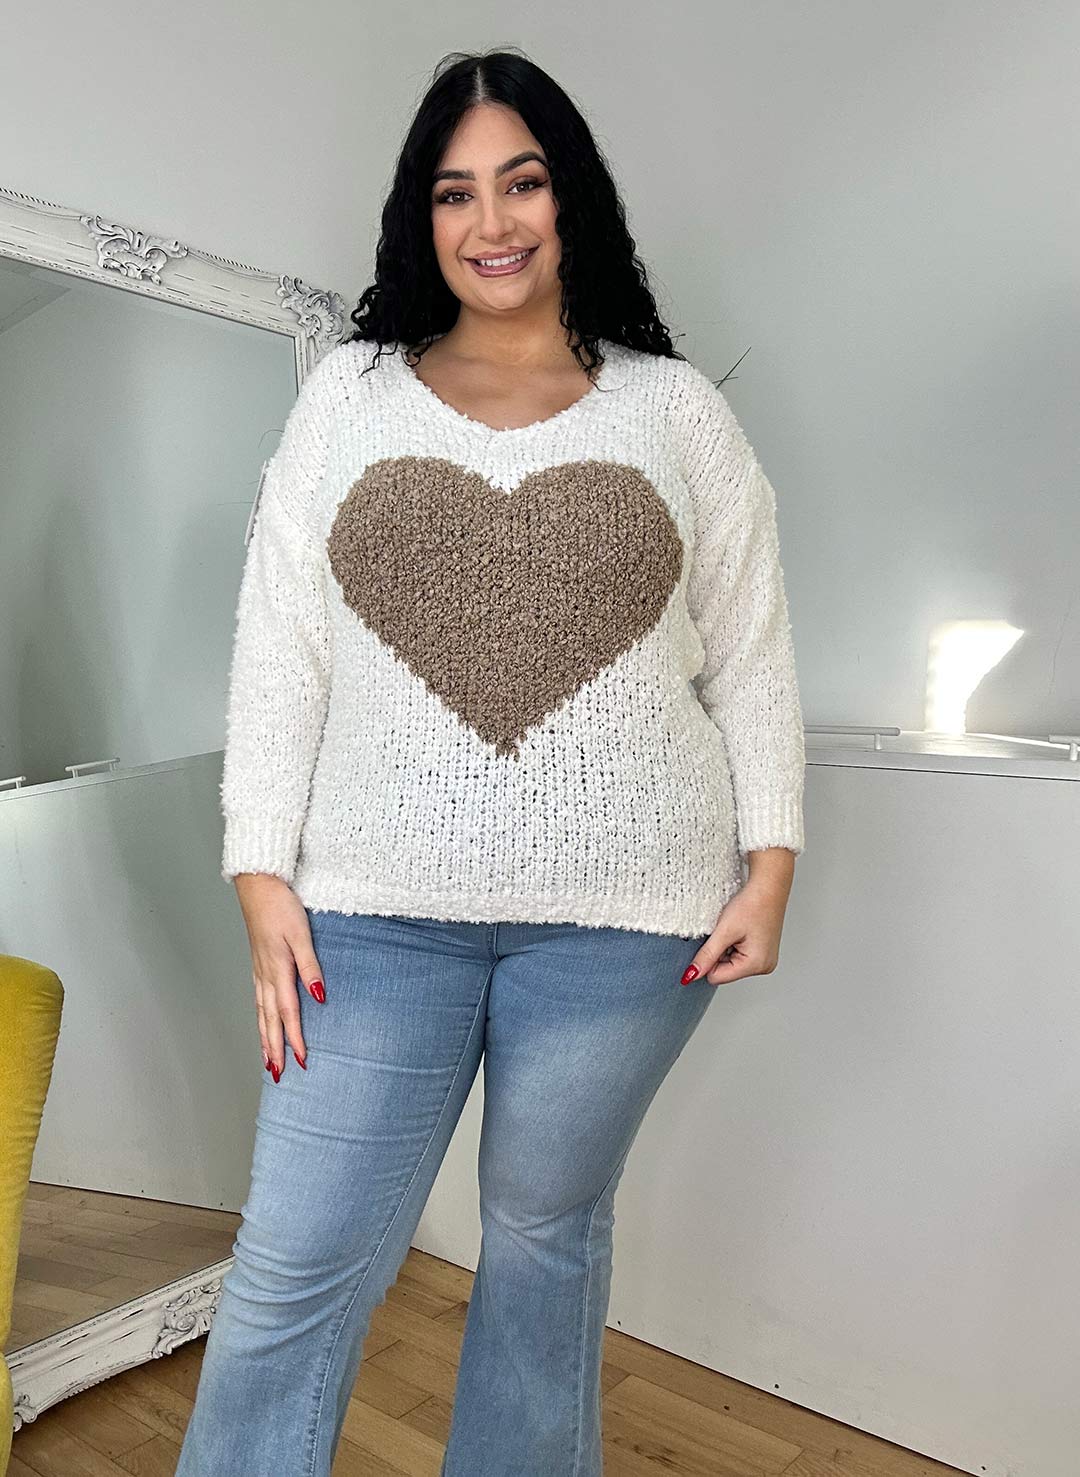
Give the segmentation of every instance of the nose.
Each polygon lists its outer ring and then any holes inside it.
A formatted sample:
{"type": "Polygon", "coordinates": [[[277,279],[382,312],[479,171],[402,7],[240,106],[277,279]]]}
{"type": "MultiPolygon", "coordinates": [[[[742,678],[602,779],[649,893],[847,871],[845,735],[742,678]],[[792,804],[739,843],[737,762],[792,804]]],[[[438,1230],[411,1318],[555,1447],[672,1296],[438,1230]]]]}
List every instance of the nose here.
{"type": "Polygon", "coordinates": [[[478,233],[483,242],[495,247],[504,242],[514,229],[513,208],[498,191],[481,200],[481,210],[478,233]]]}

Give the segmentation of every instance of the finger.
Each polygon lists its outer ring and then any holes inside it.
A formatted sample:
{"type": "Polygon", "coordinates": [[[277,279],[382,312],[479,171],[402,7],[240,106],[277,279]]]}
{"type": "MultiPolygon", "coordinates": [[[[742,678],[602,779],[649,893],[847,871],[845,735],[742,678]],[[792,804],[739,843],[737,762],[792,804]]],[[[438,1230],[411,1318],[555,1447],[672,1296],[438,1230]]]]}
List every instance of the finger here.
{"type": "Polygon", "coordinates": [[[713,984],[727,983],[737,979],[756,976],[772,972],[772,967],[767,959],[747,951],[735,949],[730,959],[722,959],[709,971],[706,977],[713,984]]]}
{"type": "Polygon", "coordinates": [[[270,1071],[271,1059],[266,1033],[263,1014],[260,1009],[257,1013],[257,1021],[264,1067],[265,1070],[270,1071]]]}
{"type": "Polygon", "coordinates": [[[325,989],[318,960],[315,954],[308,934],[307,939],[293,948],[297,972],[305,988],[320,1003],[325,1003],[325,989]]]}
{"type": "Polygon", "coordinates": [[[734,937],[723,934],[718,930],[705,941],[694,955],[681,978],[683,986],[695,980],[706,976],[708,972],[727,951],[735,945],[734,937]]]}
{"type": "Polygon", "coordinates": [[[263,1043],[263,1053],[264,1065],[273,1077],[276,1084],[279,1080],[282,1068],[282,1064],[275,1059],[275,1052],[270,1025],[270,1018],[265,1011],[260,1011],[259,1018],[260,1037],[263,1043]]]}
{"type": "Polygon", "coordinates": [[[277,1083],[285,1066],[284,1034],[276,997],[276,991],[273,985],[266,985],[263,991],[263,1004],[266,1034],[271,1060],[271,1071],[277,1083]]]}
{"type": "Polygon", "coordinates": [[[277,1008],[281,1027],[284,1035],[292,1049],[300,1066],[306,1069],[306,1048],[301,1030],[301,1020],[297,987],[293,977],[287,985],[283,983],[278,990],[277,999],[277,1008]]]}
{"type": "Polygon", "coordinates": [[[271,1057],[260,988],[257,980],[253,980],[258,1033],[259,1034],[263,1060],[265,1070],[269,1071],[271,1067],[271,1057]]]}
{"type": "Polygon", "coordinates": [[[723,958],[718,961],[706,972],[705,978],[709,984],[716,985],[732,982],[754,971],[746,968],[745,956],[734,952],[730,957],[723,958]]]}

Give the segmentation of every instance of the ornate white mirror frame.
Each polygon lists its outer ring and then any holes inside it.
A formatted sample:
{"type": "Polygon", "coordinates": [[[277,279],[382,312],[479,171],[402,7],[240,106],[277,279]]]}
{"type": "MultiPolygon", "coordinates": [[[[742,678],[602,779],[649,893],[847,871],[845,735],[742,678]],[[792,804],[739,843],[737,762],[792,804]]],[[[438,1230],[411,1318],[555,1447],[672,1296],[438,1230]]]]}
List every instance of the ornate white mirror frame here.
{"type": "MultiPolygon", "coordinates": [[[[0,186],[0,254],[293,337],[298,385],[315,362],[344,336],[346,304],[336,292],[310,287],[297,277],[266,272],[130,226],[40,200],[0,186]]],[[[112,1375],[168,1353],[208,1330],[220,1295],[222,1279],[233,1260],[230,1256],[13,1352],[7,1359],[13,1383],[15,1431],[52,1405],[112,1375]]]]}

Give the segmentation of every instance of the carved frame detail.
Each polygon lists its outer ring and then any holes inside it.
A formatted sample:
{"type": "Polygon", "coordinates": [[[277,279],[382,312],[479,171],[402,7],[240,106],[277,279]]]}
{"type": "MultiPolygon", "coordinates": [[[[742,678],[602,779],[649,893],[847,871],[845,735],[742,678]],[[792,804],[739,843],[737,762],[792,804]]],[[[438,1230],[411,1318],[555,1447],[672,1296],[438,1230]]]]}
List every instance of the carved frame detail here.
{"type": "Polygon", "coordinates": [[[297,383],[326,350],[342,340],[346,323],[346,301],[336,292],[309,286],[300,277],[266,272],[210,253],[155,233],[50,203],[0,186],[0,254],[151,296],[292,336],[296,345],[297,383]]]}

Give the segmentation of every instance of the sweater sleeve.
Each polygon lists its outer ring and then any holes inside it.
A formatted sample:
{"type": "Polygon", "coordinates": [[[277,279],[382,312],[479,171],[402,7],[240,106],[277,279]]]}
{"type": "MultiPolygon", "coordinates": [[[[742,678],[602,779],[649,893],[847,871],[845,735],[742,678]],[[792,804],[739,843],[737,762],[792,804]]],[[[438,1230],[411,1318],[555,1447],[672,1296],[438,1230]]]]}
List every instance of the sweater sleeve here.
{"type": "Polygon", "coordinates": [[[330,637],[323,562],[309,526],[312,498],[326,467],[329,433],[324,357],[307,373],[286,421],[277,449],[266,466],[238,595],[226,714],[226,738],[220,794],[225,824],[221,874],[227,879],[243,872],[270,873],[292,881],[309,797],[310,783],[328,706],[330,683],[330,637]]]}
{"type": "Polygon", "coordinates": [[[695,531],[686,601],[705,650],[702,665],[693,682],[702,706],[723,734],[732,778],[740,853],[783,846],[798,854],[804,849],[803,793],[805,766],[804,730],[784,581],[779,555],[775,493],[722,391],[695,369],[685,443],[686,475],[693,496],[695,531]]]}

